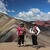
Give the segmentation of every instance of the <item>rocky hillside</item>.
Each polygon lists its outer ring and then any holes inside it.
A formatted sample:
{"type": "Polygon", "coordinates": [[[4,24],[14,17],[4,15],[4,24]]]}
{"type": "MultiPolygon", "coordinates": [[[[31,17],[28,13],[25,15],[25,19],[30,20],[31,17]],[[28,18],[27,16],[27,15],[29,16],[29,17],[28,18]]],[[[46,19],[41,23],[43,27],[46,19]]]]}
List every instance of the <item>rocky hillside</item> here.
{"type": "MultiPolygon", "coordinates": [[[[5,14],[1,13],[0,14],[0,42],[7,42],[18,41],[16,40],[17,38],[17,33],[16,29],[18,25],[22,22],[23,22],[28,29],[32,26],[33,26],[32,23],[34,22],[38,25],[41,30],[40,36],[41,34],[45,37],[44,38],[46,37],[47,39],[49,35],[50,37],[50,21],[34,21],[28,22],[21,20],[13,18],[5,14]]],[[[40,38],[42,38],[41,35],[40,38]]],[[[49,39],[50,39],[50,38],[49,37],[49,39]]],[[[43,40],[44,40],[44,39],[43,38],[43,40]]]]}
{"type": "MultiPolygon", "coordinates": [[[[8,37],[10,37],[10,35],[9,34],[11,34],[12,35],[13,33],[12,34],[10,33],[11,31],[13,32],[16,31],[16,28],[22,22],[26,23],[25,21],[20,20],[10,17],[8,15],[2,13],[0,13],[0,39],[2,41],[2,40],[4,41],[9,38],[8,37]],[[11,30],[14,30],[14,31],[11,30]],[[7,38],[6,38],[7,37],[7,38]],[[3,39],[4,39],[4,40],[3,39]]],[[[14,35],[16,35],[14,34],[14,35]]]]}

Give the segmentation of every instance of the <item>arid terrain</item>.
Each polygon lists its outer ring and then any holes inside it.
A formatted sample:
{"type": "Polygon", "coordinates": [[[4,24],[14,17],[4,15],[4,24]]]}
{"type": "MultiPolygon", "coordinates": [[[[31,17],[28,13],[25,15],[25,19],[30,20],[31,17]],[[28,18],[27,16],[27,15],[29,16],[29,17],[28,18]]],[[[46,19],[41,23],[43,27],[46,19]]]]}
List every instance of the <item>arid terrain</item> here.
{"type": "Polygon", "coordinates": [[[0,43],[0,50],[49,50],[50,48],[50,47],[44,47],[36,48],[31,46],[19,47],[18,46],[16,42],[12,42],[8,43],[0,43]]]}
{"type": "MultiPolygon", "coordinates": [[[[41,46],[39,50],[44,50],[42,49],[49,50],[50,48],[50,21],[31,21],[29,22],[18,19],[13,18],[5,14],[1,13],[0,14],[0,50],[18,50],[16,49],[20,50],[24,49],[27,50],[25,49],[31,50],[29,49],[34,50],[32,49],[36,50],[38,48],[33,48],[32,46],[22,47],[19,48],[17,44],[17,33],[16,29],[18,25],[19,25],[22,21],[29,30],[30,26],[32,26],[32,22],[34,22],[38,25],[41,30],[41,32],[38,37],[38,42],[40,46],[41,46]]],[[[25,42],[27,46],[28,42],[30,45],[31,43],[31,36],[30,36],[26,38],[25,36],[25,42]]]]}

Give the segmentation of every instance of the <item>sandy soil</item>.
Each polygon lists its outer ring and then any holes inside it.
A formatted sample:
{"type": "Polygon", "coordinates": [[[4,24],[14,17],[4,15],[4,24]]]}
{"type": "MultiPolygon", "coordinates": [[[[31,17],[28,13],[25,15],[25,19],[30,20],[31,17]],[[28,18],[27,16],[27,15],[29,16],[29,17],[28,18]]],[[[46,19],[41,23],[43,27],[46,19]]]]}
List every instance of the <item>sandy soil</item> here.
{"type": "Polygon", "coordinates": [[[37,49],[36,47],[30,46],[22,47],[18,47],[17,43],[15,42],[11,42],[9,43],[0,43],[0,50],[50,50],[50,47],[42,47],[37,49]]]}

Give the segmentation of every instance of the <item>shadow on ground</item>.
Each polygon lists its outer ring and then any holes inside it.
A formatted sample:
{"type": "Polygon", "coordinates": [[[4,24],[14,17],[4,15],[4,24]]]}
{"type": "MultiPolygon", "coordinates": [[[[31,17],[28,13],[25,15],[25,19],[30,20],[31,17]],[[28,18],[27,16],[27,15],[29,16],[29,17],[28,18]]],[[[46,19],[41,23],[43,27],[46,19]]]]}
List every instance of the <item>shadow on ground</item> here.
{"type": "Polygon", "coordinates": [[[46,46],[42,45],[32,46],[34,45],[28,44],[24,46],[21,47],[29,47],[36,48],[36,50],[39,50],[41,48],[46,48],[46,46]]]}

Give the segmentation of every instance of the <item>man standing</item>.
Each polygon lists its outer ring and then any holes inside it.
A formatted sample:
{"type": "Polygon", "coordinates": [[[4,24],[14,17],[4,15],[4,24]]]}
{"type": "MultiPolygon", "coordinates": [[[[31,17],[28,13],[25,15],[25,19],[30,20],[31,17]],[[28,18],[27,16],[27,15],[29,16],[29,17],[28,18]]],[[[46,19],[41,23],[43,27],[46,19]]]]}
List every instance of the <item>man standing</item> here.
{"type": "Polygon", "coordinates": [[[32,33],[32,44],[34,45],[38,45],[37,36],[39,35],[40,31],[39,26],[38,28],[37,24],[33,23],[33,27],[30,29],[30,33],[32,33]]]}

